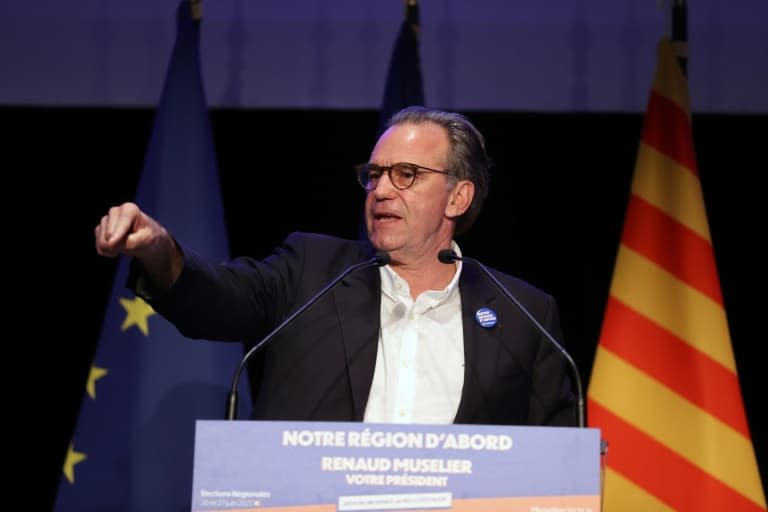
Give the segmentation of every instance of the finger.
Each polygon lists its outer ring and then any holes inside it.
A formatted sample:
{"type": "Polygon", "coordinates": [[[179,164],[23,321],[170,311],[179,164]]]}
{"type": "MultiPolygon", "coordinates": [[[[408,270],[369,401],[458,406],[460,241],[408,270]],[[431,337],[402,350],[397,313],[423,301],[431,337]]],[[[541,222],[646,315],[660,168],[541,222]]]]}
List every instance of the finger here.
{"type": "Polygon", "coordinates": [[[94,232],[95,238],[95,242],[97,253],[103,256],[113,257],[118,254],[121,247],[120,241],[115,239],[111,240],[107,239],[108,228],[110,221],[109,215],[104,215],[98,224],[95,228],[94,232]]]}
{"type": "Polygon", "coordinates": [[[107,225],[105,235],[105,241],[116,244],[123,243],[124,239],[132,230],[137,217],[139,213],[137,208],[131,203],[124,203],[126,204],[111,208],[107,217],[107,225]]]}

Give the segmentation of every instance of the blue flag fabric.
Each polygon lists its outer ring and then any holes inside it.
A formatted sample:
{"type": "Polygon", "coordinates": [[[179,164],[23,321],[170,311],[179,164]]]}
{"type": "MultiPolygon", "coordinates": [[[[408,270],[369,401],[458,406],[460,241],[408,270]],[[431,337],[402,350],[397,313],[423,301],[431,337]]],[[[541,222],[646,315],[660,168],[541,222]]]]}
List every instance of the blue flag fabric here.
{"type": "MultiPolygon", "coordinates": [[[[191,502],[195,419],[223,419],[228,388],[243,352],[241,344],[184,339],[175,328],[125,287],[129,258],[121,258],[77,423],[67,454],[54,510],[62,512],[117,511],[188,511],[191,502]]],[[[189,1],[182,1],[179,7],[177,37],[155,119],[136,198],[140,207],[167,227],[173,235],[195,250],[219,259],[228,258],[228,245],[215,154],[199,64],[199,21],[192,20],[189,1]]],[[[240,388],[242,403],[250,404],[246,385],[240,388]]]]}
{"type": "Polygon", "coordinates": [[[398,111],[408,106],[425,105],[421,68],[419,46],[419,7],[416,1],[410,1],[406,7],[406,12],[391,57],[380,115],[380,127],[382,132],[390,117],[398,111]]]}

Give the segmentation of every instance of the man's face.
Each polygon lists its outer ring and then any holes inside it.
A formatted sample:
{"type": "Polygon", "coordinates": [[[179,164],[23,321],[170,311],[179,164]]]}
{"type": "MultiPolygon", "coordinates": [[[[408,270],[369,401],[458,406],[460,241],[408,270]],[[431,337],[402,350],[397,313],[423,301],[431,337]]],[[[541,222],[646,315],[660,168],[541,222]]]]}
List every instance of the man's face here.
{"type": "MultiPolygon", "coordinates": [[[[409,263],[420,258],[433,257],[440,248],[447,247],[452,239],[454,224],[447,214],[452,192],[448,184],[448,177],[439,173],[419,172],[412,186],[404,191],[394,187],[387,174],[382,175],[375,188],[367,193],[365,208],[368,234],[373,245],[378,249],[389,252],[393,259],[393,263],[409,263]]],[[[443,128],[433,123],[427,122],[420,124],[404,124],[391,127],[379,139],[371,155],[370,162],[384,166],[405,162],[445,171],[446,159],[450,148],[447,134],[443,128]]]]}

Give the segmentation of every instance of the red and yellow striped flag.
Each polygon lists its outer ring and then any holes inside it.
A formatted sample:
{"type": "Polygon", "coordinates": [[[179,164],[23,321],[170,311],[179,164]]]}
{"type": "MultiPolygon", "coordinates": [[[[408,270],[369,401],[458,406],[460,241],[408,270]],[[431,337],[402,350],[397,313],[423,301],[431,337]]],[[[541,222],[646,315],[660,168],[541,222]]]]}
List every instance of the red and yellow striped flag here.
{"type": "Polygon", "coordinates": [[[687,81],[673,53],[670,41],[664,38],[659,44],[656,74],[647,107],[629,203],[593,370],[588,390],[589,426],[602,428],[602,437],[609,443],[605,471],[604,510],[608,512],[655,511],[766,511],[766,504],[742,399],[693,148],[687,81]]]}

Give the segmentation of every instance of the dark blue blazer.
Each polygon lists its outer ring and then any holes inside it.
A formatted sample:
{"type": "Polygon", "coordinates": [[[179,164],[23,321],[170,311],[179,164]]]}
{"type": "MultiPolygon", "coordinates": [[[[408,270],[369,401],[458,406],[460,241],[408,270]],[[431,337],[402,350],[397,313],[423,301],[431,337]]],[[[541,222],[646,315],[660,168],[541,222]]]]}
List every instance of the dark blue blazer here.
{"type": "MultiPolygon", "coordinates": [[[[377,267],[358,270],[341,281],[332,291],[297,318],[259,353],[259,364],[249,369],[255,385],[253,419],[283,420],[362,421],[372,382],[380,327],[380,275],[377,267]]],[[[149,299],[150,304],[188,337],[215,340],[243,341],[251,347],[350,265],[367,260],[375,253],[370,244],[317,234],[294,233],[266,259],[240,258],[227,263],[213,263],[184,248],[185,266],[173,288],[149,299]]],[[[465,365],[464,385],[455,423],[526,425],[573,425],[577,423],[575,399],[563,357],[481,272],[465,263],[460,279],[465,365]],[[482,307],[493,309],[499,320],[491,329],[480,326],[474,315],[482,307]]],[[[492,272],[556,339],[562,339],[555,299],[519,279],[494,271],[492,272]]]]}

